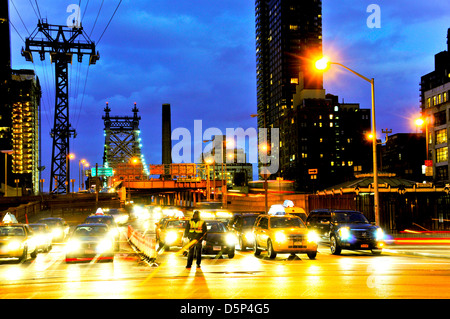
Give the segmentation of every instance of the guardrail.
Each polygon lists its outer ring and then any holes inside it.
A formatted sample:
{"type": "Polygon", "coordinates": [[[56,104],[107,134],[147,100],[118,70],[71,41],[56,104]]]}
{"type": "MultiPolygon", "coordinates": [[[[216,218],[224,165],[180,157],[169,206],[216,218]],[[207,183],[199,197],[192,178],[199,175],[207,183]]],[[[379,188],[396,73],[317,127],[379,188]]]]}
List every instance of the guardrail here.
{"type": "Polygon", "coordinates": [[[135,229],[129,224],[127,233],[127,237],[130,243],[145,257],[150,260],[155,260],[157,255],[156,248],[156,243],[155,239],[144,235],[135,229]]]}
{"type": "Polygon", "coordinates": [[[5,211],[1,212],[0,213],[0,220],[2,220],[4,216],[7,212],[9,212],[14,215],[19,222],[29,223],[28,222],[28,218],[32,216],[36,215],[41,211],[42,207],[42,206],[41,202],[37,201],[29,203],[26,204],[22,204],[16,207],[12,207],[5,211]]]}

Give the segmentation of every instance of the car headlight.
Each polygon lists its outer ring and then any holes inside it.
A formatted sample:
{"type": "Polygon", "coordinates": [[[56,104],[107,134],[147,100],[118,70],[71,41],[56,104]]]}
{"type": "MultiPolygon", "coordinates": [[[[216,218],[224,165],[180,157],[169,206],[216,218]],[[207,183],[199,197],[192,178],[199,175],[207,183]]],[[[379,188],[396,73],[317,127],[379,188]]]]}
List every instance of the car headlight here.
{"type": "Polygon", "coordinates": [[[96,251],[99,253],[101,253],[112,250],[113,246],[113,242],[111,240],[107,239],[104,239],[100,241],[96,248],[96,251]]]}
{"type": "Polygon", "coordinates": [[[384,239],[384,232],[381,228],[377,228],[377,230],[375,232],[375,237],[377,241],[380,241],[384,239]]]}
{"type": "Polygon", "coordinates": [[[109,236],[114,237],[118,236],[119,234],[119,230],[114,228],[109,231],[109,236]]]}
{"type": "Polygon", "coordinates": [[[168,232],[166,236],[164,242],[166,243],[164,244],[169,244],[169,245],[176,241],[178,237],[177,233],[175,231],[172,231],[168,232]]]}
{"type": "Polygon", "coordinates": [[[345,240],[349,239],[350,235],[350,231],[348,227],[342,227],[339,229],[339,233],[341,240],[345,240]]]}
{"type": "Polygon", "coordinates": [[[283,232],[280,231],[280,232],[275,233],[275,241],[278,242],[282,242],[286,241],[287,237],[286,236],[283,232]]]}
{"type": "Polygon", "coordinates": [[[235,235],[231,234],[227,234],[226,237],[226,241],[227,245],[235,245],[237,241],[235,235]]]}
{"type": "Polygon", "coordinates": [[[254,240],[254,236],[252,232],[246,232],[244,236],[247,242],[253,242],[254,240]]]}
{"type": "Polygon", "coordinates": [[[52,236],[55,237],[61,237],[62,233],[62,230],[59,228],[55,228],[57,229],[53,229],[52,232],[52,236]]]}
{"type": "Polygon", "coordinates": [[[68,242],[67,243],[65,248],[66,252],[72,252],[80,249],[81,247],[81,242],[77,240],[71,240],[68,242]]]}
{"type": "Polygon", "coordinates": [[[313,242],[317,243],[320,239],[319,235],[314,231],[309,231],[307,235],[307,241],[309,242],[313,242]]]}
{"type": "Polygon", "coordinates": [[[9,242],[6,246],[6,250],[11,251],[17,250],[21,248],[21,242],[17,241],[13,241],[9,242]]]}

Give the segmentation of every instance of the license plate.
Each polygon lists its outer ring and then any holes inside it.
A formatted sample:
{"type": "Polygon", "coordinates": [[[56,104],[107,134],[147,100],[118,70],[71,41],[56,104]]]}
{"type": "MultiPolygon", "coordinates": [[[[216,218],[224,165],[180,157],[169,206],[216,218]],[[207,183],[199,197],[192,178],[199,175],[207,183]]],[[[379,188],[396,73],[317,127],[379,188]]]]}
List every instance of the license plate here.
{"type": "Polygon", "coordinates": [[[219,249],[219,251],[223,248],[220,246],[213,246],[213,250],[216,251],[218,251],[219,249]]]}
{"type": "Polygon", "coordinates": [[[85,250],[85,254],[94,254],[94,250],[85,250]]]}
{"type": "Polygon", "coordinates": [[[363,244],[362,243],[361,248],[367,248],[370,246],[367,244],[363,244]]]}
{"type": "Polygon", "coordinates": [[[302,241],[294,241],[293,244],[296,245],[302,245],[302,241]]]}

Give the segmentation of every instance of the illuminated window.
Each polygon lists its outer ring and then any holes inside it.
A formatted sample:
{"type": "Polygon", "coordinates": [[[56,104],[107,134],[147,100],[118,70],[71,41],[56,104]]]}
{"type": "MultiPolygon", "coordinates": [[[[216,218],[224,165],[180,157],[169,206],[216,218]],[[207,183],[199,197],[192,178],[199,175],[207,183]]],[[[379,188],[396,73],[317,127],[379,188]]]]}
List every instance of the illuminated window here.
{"type": "Polygon", "coordinates": [[[291,78],[290,83],[293,84],[298,84],[299,82],[298,78],[291,78]]]}
{"type": "Polygon", "coordinates": [[[444,103],[448,101],[448,97],[447,92],[444,92],[443,95],[443,101],[444,103]]]}
{"type": "Polygon", "coordinates": [[[447,142],[447,129],[442,129],[435,132],[436,144],[448,143],[447,142]]]}
{"type": "Polygon", "coordinates": [[[298,26],[296,25],[291,25],[289,26],[290,30],[297,30],[298,28],[298,26]]]}
{"type": "Polygon", "coordinates": [[[448,147],[444,147],[436,149],[436,162],[439,163],[448,161],[448,147]]]}

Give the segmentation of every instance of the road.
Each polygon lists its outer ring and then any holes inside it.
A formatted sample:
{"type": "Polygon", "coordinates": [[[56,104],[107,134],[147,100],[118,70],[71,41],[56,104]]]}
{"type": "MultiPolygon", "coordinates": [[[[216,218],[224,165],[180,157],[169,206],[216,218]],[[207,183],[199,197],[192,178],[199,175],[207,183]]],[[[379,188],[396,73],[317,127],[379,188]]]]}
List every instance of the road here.
{"type": "Polygon", "coordinates": [[[254,256],[252,251],[236,252],[235,258],[208,256],[204,256],[201,269],[185,269],[186,257],[181,256],[176,249],[159,254],[154,264],[143,261],[127,242],[124,236],[125,230],[124,226],[120,250],[116,255],[113,263],[87,263],[65,264],[64,259],[64,243],[54,245],[50,253],[39,253],[37,258],[20,264],[10,261],[0,261],[0,297],[6,299],[111,299],[227,299],[231,300],[248,299],[302,299],[309,298],[320,299],[324,298],[353,299],[407,299],[416,298],[433,299],[450,298],[450,259],[418,255],[414,256],[405,254],[399,250],[385,251],[381,256],[374,256],[369,252],[344,251],[340,256],[331,255],[327,244],[320,245],[316,260],[309,260],[306,255],[298,255],[294,258],[280,254],[274,259],[267,259],[265,252],[258,258],[254,256]]]}

